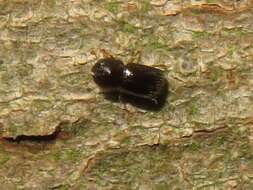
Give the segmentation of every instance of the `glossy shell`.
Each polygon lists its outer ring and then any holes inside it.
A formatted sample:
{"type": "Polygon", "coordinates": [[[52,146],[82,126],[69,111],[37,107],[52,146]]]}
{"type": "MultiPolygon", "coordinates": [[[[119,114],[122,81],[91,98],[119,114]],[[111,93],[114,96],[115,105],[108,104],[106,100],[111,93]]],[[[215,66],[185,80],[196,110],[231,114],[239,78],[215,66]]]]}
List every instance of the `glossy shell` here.
{"type": "Polygon", "coordinates": [[[161,70],[151,67],[143,65],[137,64],[132,64],[134,63],[126,65],[123,74],[123,79],[121,85],[121,91],[124,93],[142,98],[148,99],[152,101],[157,105],[160,101],[161,97],[163,96],[167,89],[167,80],[164,78],[163,73],[161,70]]]}
{"type": "Polygon", "coordinates": [[[119,60],[111,58],[102,59],[97,62],[92,69],[94,80],[101,88],[106,88],[111,90],[105,93],[116,92],[118,96],[122,97],[128,101],[136,105],[137,104],[144,105],[148,104],[152,107],[161,106],[165,101],[167,94],[168,89],[168,85],[167,81],[164,76],[162,71],[156,68],[151,67],[143,65],[133,63],[125,65],[119,60]]]}
{"type": "Polygon", "coordinates": [[[111,58],[105,58],[107,59],[102,59],[100,60],[93,66],[92,71],[94,80],[100,87],[105,88],[112,88],[119,87],[122,81],[122,79],[124,68],[124,63],[119,60],[111,58]]]}

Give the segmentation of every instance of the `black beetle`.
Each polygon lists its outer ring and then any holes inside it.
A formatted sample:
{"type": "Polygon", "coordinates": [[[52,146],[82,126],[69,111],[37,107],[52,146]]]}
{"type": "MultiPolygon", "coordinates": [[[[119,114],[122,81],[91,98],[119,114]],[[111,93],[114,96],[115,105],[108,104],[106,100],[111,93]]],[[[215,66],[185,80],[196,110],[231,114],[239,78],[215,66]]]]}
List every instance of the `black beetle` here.
{"type": "Polygon", "coordinates": [[[126,101],[136,105],[142,107],[149,109],[159,109],[164,103],[167,95],[168,89],[168,83],[161,70],[148,66],[132,63],[125,65],[120,60],[113,58],[105,58],[100,60],[92,67],[92,73],[95,83],[102,88],[102,89],[107,95],[112,93],[116,93],[118,97],[125,97],[126,101]]]}

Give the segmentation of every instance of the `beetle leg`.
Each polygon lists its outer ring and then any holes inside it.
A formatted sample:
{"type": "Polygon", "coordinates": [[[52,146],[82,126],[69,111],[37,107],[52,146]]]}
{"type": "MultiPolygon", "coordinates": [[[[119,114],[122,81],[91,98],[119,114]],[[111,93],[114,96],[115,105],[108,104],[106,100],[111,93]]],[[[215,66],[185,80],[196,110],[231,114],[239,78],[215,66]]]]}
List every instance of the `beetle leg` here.
{"type": "Polygon", "coordinates": [[[90,54],[95,56],[96,59],[98,59],[98,57],[96,52],[93,48],[90,52],[90,54]]]}
{"type": "Polygon", "coordinates": [[[123,107],[122,109],[128,112],[130,111],[127,109],[127,104],[125,100],[124,102],[124,99],[122,95],[123,94],[120,94],[118,95],[119,103],[124,106],[123,107]]]}

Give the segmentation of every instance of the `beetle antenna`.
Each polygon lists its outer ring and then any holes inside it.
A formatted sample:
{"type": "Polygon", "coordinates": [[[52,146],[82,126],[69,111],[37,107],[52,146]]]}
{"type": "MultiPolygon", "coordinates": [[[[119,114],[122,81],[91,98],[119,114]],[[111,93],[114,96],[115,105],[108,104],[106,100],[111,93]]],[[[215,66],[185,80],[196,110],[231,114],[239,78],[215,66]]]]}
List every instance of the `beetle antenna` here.
{"type": "Polygon", "coordinates": [[[114,58],[111,53],[108,53],[110,52],[105,49],[99,49],[101,53],[102,53],[104,58],[114,58]]]}

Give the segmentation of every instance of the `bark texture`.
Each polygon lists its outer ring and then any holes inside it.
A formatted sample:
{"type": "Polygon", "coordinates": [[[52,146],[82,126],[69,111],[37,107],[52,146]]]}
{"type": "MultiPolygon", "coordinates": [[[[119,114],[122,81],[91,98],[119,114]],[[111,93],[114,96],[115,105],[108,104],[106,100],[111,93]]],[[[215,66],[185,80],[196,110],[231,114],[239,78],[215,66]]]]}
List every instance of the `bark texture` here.
{"type": "Polygon", "coordinates": [[[0,189],[160,189],[253,189],[253,9],[253,0],[142,0],[138,1],[82,0],[69,1],[59,0],[0,0],[0,130],[1,134],[0,149],[0,189]],[[92,65],[99,59],[109,55],[120,59],[126,63],[133,62],[156,67],[164,70],[170,86],[167,102],[161,110],[156,112],[146,110],[118,102],[113,102],[105,99],[93,81],[90,72],[92,65]]]}

